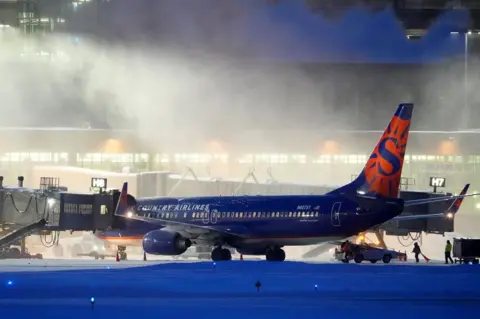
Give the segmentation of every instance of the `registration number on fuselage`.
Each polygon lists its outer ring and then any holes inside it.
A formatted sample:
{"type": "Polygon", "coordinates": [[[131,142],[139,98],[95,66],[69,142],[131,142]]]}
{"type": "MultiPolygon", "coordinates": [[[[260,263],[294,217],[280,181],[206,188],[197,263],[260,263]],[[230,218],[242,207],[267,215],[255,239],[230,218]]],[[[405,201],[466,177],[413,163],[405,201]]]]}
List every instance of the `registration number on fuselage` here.
{"type": "Polygon", "coordinates": [[[297,210],[309,210],[311,209],[311,205],[299,205],[298,207],[297,205],[297,210]]]}

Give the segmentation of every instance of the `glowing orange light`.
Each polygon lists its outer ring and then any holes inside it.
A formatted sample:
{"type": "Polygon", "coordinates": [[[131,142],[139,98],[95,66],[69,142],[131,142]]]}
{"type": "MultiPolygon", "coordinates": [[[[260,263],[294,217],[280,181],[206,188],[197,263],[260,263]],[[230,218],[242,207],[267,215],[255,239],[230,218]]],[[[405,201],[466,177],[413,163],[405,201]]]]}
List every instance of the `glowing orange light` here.
{"type": "Polygon", "coordinates": [[[457,146],[454,140],[446,140],[441,142],[440,143],[438,147],[438,152],[440,155],[447,156],[455,155],[457,152],[457,146]]]}
{"type": "Polygon", "coordinates": [[[208,144],[208,148],[210,152],[215,153],[223,153],[224,149],[224,146],[222,142],[218,140],[211,140],[208,144]]]}
{"type": "Polygon", "coordinates": [[[122,142],[116,139],[109,139],[103,143],[100,148],[102,153],[111,153],[109,154],[116,153],[123,153],[126,151],[122,142]]]}
{"type": "Polygon", "coordinates": [[[339,152],[339,145],[336,141],[330,140],[328,140],[324,142],[322,150],[322,153],[327,154],[338,154],[339,152]]]}

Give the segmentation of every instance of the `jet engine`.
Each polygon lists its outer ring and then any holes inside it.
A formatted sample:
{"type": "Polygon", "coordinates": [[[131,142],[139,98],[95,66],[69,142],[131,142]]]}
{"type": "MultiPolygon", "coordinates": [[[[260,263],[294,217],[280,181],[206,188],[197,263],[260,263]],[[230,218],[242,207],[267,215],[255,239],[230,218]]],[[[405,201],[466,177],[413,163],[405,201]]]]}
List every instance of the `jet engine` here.
{"type": "Polygon", "coordinates": [[[154,255],[179,255],[185,252],[191,245],[191,241],[187,238],[185,238],[178,233],[162,230],[155,230],[146,234],[143,239],[142,243],[143,249],[146,253],[154,255]]]}

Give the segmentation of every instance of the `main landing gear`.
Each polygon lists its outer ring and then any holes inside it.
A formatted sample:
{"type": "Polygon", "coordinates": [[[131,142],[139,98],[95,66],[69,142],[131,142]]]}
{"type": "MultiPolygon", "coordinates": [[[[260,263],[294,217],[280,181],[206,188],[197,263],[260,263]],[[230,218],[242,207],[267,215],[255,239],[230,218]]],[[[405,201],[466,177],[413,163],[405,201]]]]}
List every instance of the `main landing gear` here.
{"type": "Polygon", "coordinates": [[[215,248],[214,248],[212,252],[211,253],[211,259],[214,261],[230,261],[232,258],[230,250],[223,248],[220,246],[215,248]]]}
{"type": "Polygon", "coordinates": [[[280,248],[276,248],[272,249],[268,249],[266,253],[266,260],[269,261],[284,261],[286,256],[286,255],[284,250],[280,248]]]}

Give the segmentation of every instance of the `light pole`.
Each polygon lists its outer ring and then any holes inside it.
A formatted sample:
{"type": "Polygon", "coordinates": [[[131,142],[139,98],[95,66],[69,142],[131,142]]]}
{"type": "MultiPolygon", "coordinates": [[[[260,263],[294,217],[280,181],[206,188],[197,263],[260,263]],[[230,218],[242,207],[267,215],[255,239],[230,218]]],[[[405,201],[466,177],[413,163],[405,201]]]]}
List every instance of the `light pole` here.
{"type": "Polygon", "coordinates": [[[470,114],[468,107],[468,55],[469,57],[468,50],[468,39],[470,34],[471,36],[472,32],[473,31],[469,31],[464,34],[464,111],[468,116],[467,118],[469,118],[469,112],[470,114]]]}
{"type": "MultiPolygon", "coordinates": [[[[464,64],[463,95],[463,112],[468,124],[470,117],[470,111],[469,106],[468,91],[469,82],[468,77],[468,70],[469,48],[469,37],[475,34],[480,34],[480,31],[467,30],[467,31],[461,33],[464,35],[464,46],[463,59],[464,64]]],[[[455,32],[450,32],[451,35],[457,35],[461,32],[453,31],[455,32]]]]}

